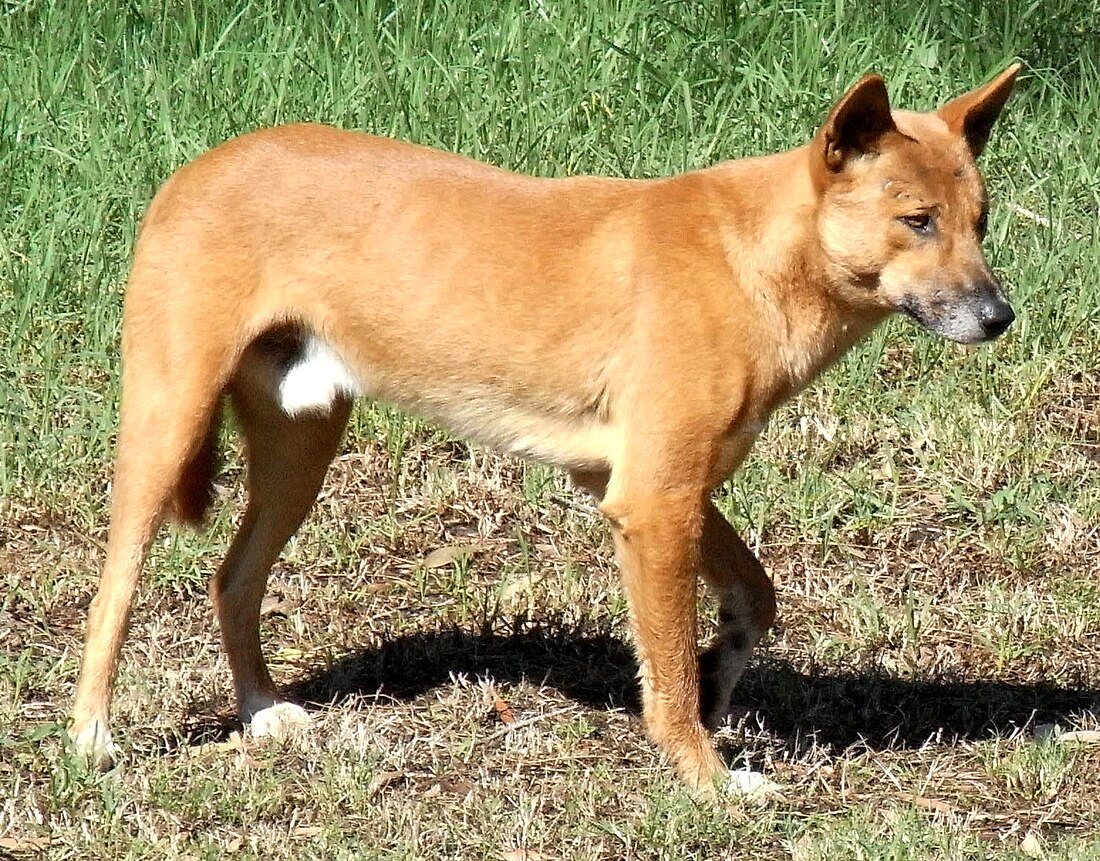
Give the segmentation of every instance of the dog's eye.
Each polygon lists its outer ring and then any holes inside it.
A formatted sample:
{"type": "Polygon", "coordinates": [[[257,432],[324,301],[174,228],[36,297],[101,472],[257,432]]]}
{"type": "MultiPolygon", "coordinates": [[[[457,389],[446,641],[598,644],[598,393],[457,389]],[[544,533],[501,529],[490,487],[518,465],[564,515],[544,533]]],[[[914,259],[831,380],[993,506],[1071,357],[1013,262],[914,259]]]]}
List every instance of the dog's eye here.
{"type": "Polygon", "coordinates": [[[924,235],[932,235],[935,231],[935,225],[932,215],[925,213],[902,216],[897,219],[917,233],[924,235]]]}

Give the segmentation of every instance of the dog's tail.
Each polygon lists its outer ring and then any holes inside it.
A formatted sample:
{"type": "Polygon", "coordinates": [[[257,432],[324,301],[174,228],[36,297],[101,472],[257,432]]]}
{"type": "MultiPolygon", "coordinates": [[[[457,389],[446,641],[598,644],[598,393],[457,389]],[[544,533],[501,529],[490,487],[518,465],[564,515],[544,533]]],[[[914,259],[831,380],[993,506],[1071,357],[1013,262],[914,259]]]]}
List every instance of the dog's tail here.
{"type": "Polygon", "coordinates": [[[203,524],[214,497],[214,479],[219,465],[218,442],[220,427],[221,409],[217,406],[211,415],[198,446],[184,463],[169,502],[169,514],[173,520],[197,528],[203,524]]]}

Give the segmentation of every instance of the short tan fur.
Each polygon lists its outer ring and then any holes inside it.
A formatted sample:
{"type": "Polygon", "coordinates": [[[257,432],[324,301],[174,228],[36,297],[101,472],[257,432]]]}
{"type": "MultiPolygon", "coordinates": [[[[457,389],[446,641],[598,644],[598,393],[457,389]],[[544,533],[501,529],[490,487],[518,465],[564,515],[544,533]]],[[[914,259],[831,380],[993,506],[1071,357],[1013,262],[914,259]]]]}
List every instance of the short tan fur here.
{"type": "Polygon", "coordinates": [[[789,152],[734,161],[664,179],[531,178],[420,146],[309,124],[267,129],[227,142],[179,170],[156,196],[142,225],[125,302],[121,423],[109,544],[100,588],[92,606],[72,725],[76,741],[104,765],[113,758],[107,713],[135,590],[149,545],[166,513],[197,522],[209,503],[218,405],[228,397],[247,444],[249,504],[211,590],[243,720],[265,732],[302,716],[275,688],[261,653],[257,619],[269,568],[310,508],[337,447],[355,395],[388,400],[498,449],[559,466],[596,497],[609,521],[632,615],[647,730],[691,787],[710,793],[728,773],[705,729],[726,715],[733,685],[775,614],[775,591],[760,565],[710,501],[713,490],[741,463],[771,412],[895,310],[907,313],[931,330],[963,343],[990,340],[1007,328],[1014,314],[986,266],[981,246],[987,202],[975,162],[1017,76],[1017,67],[928,115],[890,110],[882,78],[867,76],[840,99],[811,143],[789,152]],[[697,577],[702,576],[720,602],[721,629],[700,671],[696,639],[697,577]],[[700,714],[701,674],[713,707],[700,714]]]}

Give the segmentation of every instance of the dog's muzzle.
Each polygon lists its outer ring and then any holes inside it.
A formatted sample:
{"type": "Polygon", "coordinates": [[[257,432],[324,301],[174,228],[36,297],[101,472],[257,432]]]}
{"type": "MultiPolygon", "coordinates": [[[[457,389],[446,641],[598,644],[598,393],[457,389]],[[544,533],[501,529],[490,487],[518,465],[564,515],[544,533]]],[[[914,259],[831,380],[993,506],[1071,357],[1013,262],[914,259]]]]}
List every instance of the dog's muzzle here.
{"type": "Polygon", "coordinates": [[[950,340],[961,343],[979,343],[993,340],[1001,335],[1015,319],[1015,313],[998,284],[988,280],[970,284],[964,289],[946,296],[937,292],[935,299],[927,300],[915,294],[906,295],[897,307],[930,331],[950,340]]]}

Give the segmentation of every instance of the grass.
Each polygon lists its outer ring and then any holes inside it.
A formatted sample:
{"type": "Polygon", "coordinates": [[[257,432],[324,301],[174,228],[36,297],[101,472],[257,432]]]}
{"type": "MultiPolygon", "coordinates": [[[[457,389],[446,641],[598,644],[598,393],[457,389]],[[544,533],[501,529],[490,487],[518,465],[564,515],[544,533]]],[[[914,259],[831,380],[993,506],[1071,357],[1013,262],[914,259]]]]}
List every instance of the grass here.
{"type": "Polygon", "coordinates": [[[135,858],[631,858],[1088,859],[1100,854],[1099,758],[1095,742],[1048,739],[1035,727],[1096,730],[1100,658],[1100,348],[1094,334],[1100,240],[1100,9],[1095,2],[897,3],[885,11],[839,0],[777,3],[522,2],[205,4],[137,1],[94,3],[7,2],[0,7],[0,522],[0,856],[135,858]],[[120,300],[137,223],[156,187],[179,165],[227,137],[271,123],[314,119],[438,145],[525,172],[651,176],[802,143],[845,87],[870,68],[884,73],[897,104],[929,108],[1017,59],[1027,70],[982,162],[994,200],[988,251],[1021,313],[1009,336],[992,346],[962,351],[894,320],[773,420],[748,466],[721,490],[720,502],[762,557],[780,589],[781,620],[739,689],[743,718],[720,735],[726,757],[764,769],[785,791],[758,807],[699,808],[676,785],[641,732],[621,592],[598,515],[549,470],[494,457],[381,406],[361,408],[315,513],[273,572],[263,632],[275,674],[316,706],[316,732],[279,745],[235,736],[225,667],[204,592],[239,510],[239,460],[232,451],[209,533],[163,533],[153,552],[122,671],[115,713],[127,764],[110,775],[91,774],[64,749],[62,727],[75,680],[85,613],[102,560],[116,412],[120,300]]]}

